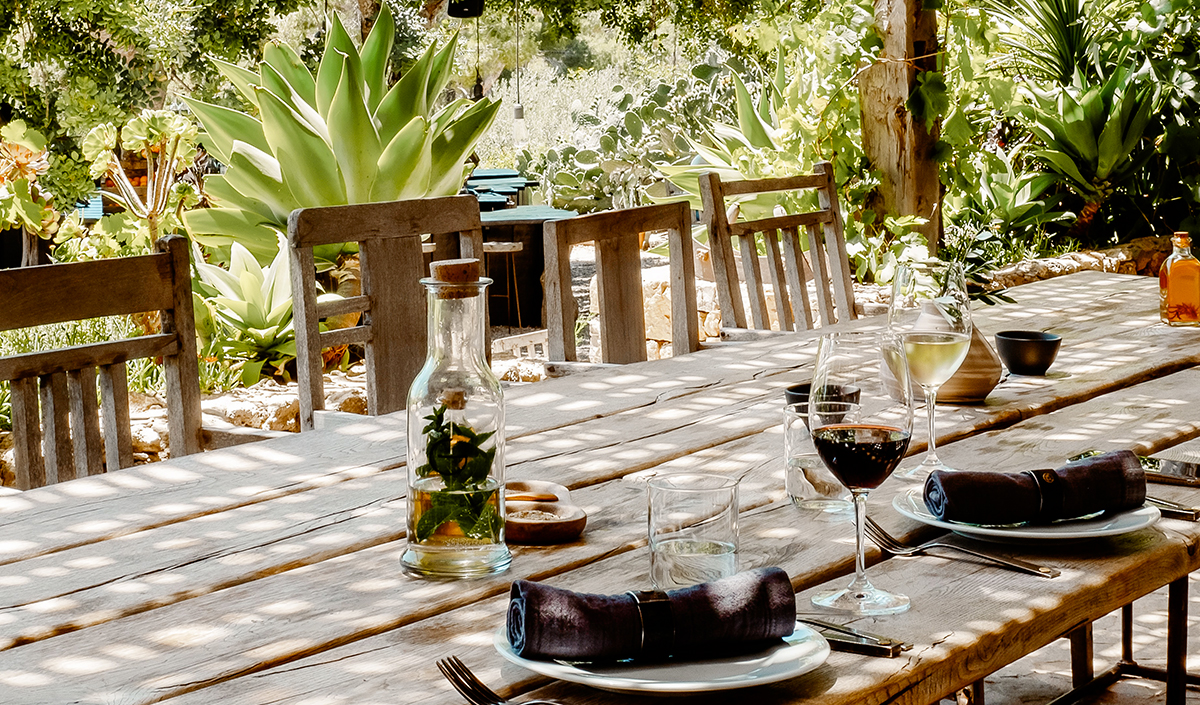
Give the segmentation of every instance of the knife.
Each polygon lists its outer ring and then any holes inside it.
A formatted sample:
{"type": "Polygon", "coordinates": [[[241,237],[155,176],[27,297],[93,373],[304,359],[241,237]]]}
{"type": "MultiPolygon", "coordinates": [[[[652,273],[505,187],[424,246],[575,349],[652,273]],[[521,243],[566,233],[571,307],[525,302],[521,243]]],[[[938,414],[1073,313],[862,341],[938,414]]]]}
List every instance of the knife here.
{"type": "Polygon", "coordinates": [[[912,644],[859,630],[846,626],[809,618],[797,618],[797,621],[820,630],[829,643],[832,650],[870,656],[880,656],[888,658],[896,658],[904,651],[911,650],[912,644]]]}
{"type": "MultiPolygon", "coordinates": [[[[1147,482],[1166,484],[1192,486],[1200,486],[1200,463],[1188,459],[1190,454],[1182,453],[1183,459],[1173,459],[1138,456],[1146,476],[1147,482]]],[[[1200,520],[1200,509],[1169,500],[1148,495],[1145,500],[1158,508],[1164,517],[1180,519],[1196,522],[1200,520]]],[[[1102,454],[1104,451],[1090,450],[1070,458],[1071,461],[1102,454]]]]}

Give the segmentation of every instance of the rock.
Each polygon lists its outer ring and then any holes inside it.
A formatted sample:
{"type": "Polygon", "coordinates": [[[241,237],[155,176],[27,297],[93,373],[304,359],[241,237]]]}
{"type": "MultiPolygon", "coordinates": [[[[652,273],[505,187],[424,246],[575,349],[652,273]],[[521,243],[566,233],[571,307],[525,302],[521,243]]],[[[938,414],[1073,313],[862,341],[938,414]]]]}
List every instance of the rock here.
{"type": "Polygon", "coordinates": [[[277,395],[265,400],[267,417],[265,426],[266,430],[299,432],[298,416],[299,412],[299,401],[297,397],[277,395]]]}
{"type": "Polygon", "coordinates": [[[164,445],[162,436],[151,427],[146,425],[133,425],[131,429],[132,441],[132,445],[136,458],[138,454],[156,454],[163,450],[164,445]]]}
{"type": "Polygon", "coordinates": [[[368,402],[365,388],[343,387],[334,390],[326,395],[326,408],[334,409],[341,412],[367,415],[368,402]]]}
{"type": "Polygon", "coordinates": [[[10,432],[4,432],[0,431],[0,486],[5,487],[15,487],[16,483],[15,462],[12,435],[10,432]]]}

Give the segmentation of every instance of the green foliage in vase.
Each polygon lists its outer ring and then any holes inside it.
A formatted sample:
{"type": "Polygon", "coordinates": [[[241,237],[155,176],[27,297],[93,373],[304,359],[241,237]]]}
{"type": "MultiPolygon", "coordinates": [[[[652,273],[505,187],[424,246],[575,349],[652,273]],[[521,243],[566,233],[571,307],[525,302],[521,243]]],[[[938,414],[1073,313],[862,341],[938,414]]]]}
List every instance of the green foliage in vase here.
{"type": "Polygon", "coordinates": [[[257,110],[257,116],[192,99],[186,100],[205,130],[203,140],[213,154],[229,167],[227,173],[206,177],[203,189],[215,207],[187,212],[185,222],[194,239],[207,246],[224,249],[236,242],[264,263],[276,257],[278,233],[285,230],[288,215],[293,209],[455,194],[465,180],[465,163],[477,140],[493,121],[500,104],[486,99],[473,103],[461,98],[439,109],[435,107],[449,76],[457,41],[456,36],[443,46],[433,45],[390,90],[386,83],[394,26],[386,4],[360,51],[335,16],[316,75],[309,71],[291,47],[269,44],[257,74],[218,60],[218,68],[257,110]]]}
{"type": "Polygon", "coordinates": [[[495,458],[496,447],[483,448],[496,432],[478,434],[470,426],[446,420],[447,407],[443,404],[424,418],[430,422],[422,429],[426,443],[426,462],[415,470],[420,478],[436,476],[441,478],[444,490],[431,492],[431,506],[423,509],[417,522],[415,533],[417,542],[426,540],[443,524],[454,521],[468,538],[498,538],[503,523],[490,500],[500,488],[486,487],[495,458]]]}

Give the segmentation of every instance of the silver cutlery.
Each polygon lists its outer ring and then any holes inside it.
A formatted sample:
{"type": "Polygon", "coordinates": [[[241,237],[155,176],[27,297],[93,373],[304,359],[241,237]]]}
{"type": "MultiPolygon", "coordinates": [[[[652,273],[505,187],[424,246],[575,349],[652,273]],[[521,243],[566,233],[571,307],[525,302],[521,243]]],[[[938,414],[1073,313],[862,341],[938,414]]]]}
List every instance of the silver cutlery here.
{"type": "MultiPolygon", "coordinates": [[[[448,658],[438,660],[436,664],[439,670],[455,689],[472,705],[514,705],[500,696],[485,684],[455,655],[448,658]]],[[[562,705],[555,701],[543,700],[528,700],[519,705],[562,705]]]]}
{"type": "Polygon", "coordinates": [[[858,630],[847,626],[804,617],[797,617],[797,621],[820,630],[828,641],[832,650],[872,656],[881,656],[891,658],[897,657],[903,652],[911,649],[913,645],[902,641],[858,630]]]}
{"type": "Polygon", "coordinates": [[[867,535],[884,551],[891,554],[907,556],[926,552],[932,548],[942,548],[958,551],[1015,570],[1047,578],[1059,577],[1060,573],[1057,569],[1033,564],[1013,558],[1005,558],[937,540],[914,546],[905,543],[890,535],[872,519],[868,517],[865,526],[867,535]]]}
{"type": "Polygon", "coordinates": [[[1147,495],[1146,502],[1157,507],[1164,517],[1180,519],[1193,522],[1200,521],[1200,509],[1173,501],[1147,495]]]}

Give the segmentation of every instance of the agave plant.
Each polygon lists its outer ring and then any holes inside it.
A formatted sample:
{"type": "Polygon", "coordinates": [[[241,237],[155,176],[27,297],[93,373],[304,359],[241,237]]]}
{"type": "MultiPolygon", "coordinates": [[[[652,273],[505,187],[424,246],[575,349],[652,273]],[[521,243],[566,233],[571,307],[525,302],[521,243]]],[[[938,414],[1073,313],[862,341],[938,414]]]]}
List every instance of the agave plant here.
{"type": "Polygon", "coordinates": [[[231,246],[229,270],[201,261],[196,263],[199,280],[195,286],[201,307],[197,307],[200,332],[222,341],[226,352],[245,361],[242,370],[242,383],[248,386],[258,381],[263,366],[269,364],[279,372],[296,354],[293,324],[292,292],[288,267],[288,252],[280,240],[273,261],[266,267],[261,267],[251,253],[235,241],[231,246]]]}
{"type": "Polygon", "coordinates": [[[1024,111],[1030,130],[1040,138],[1044,146],[1032,152],[1059,181],[1085,200],[1078,218],[1079,229],[1086,230],[1104,202],[1118,186],[1132,177],[1154,153],[1142,142],[1157,96],[1152,87],[1138,88],[1130,71],[1122,70],[1115,73],[1102,85],[1087,86],[1082,83],[1055,91],[1051,96],[1038,96],[1024,111]]]}
{"type": "Polygon", "coordinates": [[[188,212],[184,218],[189,231],[198,242],[217,248],[239,243],[261,262],[271,262],[277,251],[277,233],[285,229],[289,212],[300,207],[328,206],[454,194],[466,178],[464,162],[495,117],[500,103],[486,99],[473,103],[461,98],[435,111],[437,101],[450,76],[458,35],[442,46],[432,45],[417,62],[389,91],[386,83],[387,65],[396,28],[386,2],[360,53],[336,16],[315,77],[305,66],[294,49],[278,43],[267,46],[258,73],[214,59],[217,67],[257,110],[257,116],[192,99],[185,99],[206,132],[200,140],[228,169],[224,175],[206,177],[205,191],[216,207],[188,212]]]}

